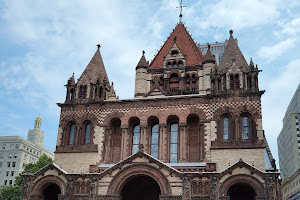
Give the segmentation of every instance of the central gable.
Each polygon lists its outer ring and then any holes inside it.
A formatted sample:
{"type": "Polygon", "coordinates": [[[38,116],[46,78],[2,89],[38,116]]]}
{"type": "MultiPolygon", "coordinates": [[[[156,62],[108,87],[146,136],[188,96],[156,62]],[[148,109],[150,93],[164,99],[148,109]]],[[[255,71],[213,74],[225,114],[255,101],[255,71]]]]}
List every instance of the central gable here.
{"type": "Polygon", "coordinates": [[[152,61],[149,67],[152,68],[163,68],[164,63],[164,59],[168,54],[175,43],[181,51],[184,56],[186,56],[186,65],[200,65],[202,62],[204,58],[200,50],[188,32],[183,24],[177,24],[177,25],[162,47],[152,61]]]}

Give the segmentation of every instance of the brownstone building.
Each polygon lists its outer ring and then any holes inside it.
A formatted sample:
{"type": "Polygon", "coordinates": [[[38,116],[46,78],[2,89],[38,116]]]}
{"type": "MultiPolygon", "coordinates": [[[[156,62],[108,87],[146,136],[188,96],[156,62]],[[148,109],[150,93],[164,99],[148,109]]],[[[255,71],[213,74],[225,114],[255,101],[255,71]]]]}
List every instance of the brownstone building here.
{"type": "Polygon", "coordinates": [[[66,84],[67,91],[65,103],[59,103],[61,111],[54,162],[33,175],[26,175],[21,199],[69,199],[132,200],[173,200],[177,199],[212,200],[244,200],[281,199],[277,170],[262,129],[261,96],[264,92],[258,88],[258,75],[260,71],[251,61],[247,63],[230,30],[230,37],[220,64],[216,63],[209,49],[204,57],[183,24],[179,22],[150,64],[146,60],[144,52],[136,68],[135,99],[117,100],[113,86],[109,81],[100,53],[100,46],[76,83],[73,75],[66,84]]]}

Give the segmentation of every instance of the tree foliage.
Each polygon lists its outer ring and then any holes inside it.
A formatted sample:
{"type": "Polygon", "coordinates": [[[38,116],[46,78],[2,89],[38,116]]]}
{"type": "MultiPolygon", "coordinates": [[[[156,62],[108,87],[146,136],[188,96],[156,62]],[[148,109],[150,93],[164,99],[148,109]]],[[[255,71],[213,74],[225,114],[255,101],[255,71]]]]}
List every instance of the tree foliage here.
{"type": "Polygon", "coordinates": [[[23,172],[16,177],[14,185],[1,186],[0,189],[0,200],[20,200],[21,195],[21,191],[24,181],[23,176],[21,175],[28,174],[32,174],[36,172],[52,162],[52,159],[46,155],[44,154],[43,154],[36,163],[30,163],[25,165],[24,170],[23,172]]]}

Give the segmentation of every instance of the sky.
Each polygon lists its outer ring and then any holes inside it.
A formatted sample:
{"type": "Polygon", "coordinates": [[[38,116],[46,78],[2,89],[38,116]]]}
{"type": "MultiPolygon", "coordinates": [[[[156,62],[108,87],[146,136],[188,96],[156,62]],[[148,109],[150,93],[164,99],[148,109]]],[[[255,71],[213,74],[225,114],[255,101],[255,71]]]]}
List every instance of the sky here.
{"type": "MultiPolygon", "coordinates": [[[[120,99],[134,98],[135,69],[144,49],[146,59],[151,61],[179,21],[179,0],[110,0],[91,0],[87,1],[75,0],[62,1],[58,0],[28,0],[24,1],[10,0],[0,0],[0,136],[20,136],[26,138],[29,129],[32,129],[37,116],[42,117],[42,129],[45,133],[44,146],[50,150],[55,151],[60,109],[55,103],[64,103],[66,92],[65,84],[73,72],[77,80],[98,48],[97,43],[101,44],[101,53],[110,81],[113,81],[116,92],[120,99]]],[[[183,21],[188,30],[196,42],[202,44],[218,42],[223,42],[229,38],[229,30],[233,28],[233,36],[238,39],[239,46],[247,61],[252,57],[253,61],[262,71],[259,76],[259,88],[266,91],[262,98],[263,127],[273,155],[278,162],[277,137],[282,128],[282,120],[288,105],[300,81],[300,56],[298,47],[300,46],[300,0],[184,0],[183,21]]]]}

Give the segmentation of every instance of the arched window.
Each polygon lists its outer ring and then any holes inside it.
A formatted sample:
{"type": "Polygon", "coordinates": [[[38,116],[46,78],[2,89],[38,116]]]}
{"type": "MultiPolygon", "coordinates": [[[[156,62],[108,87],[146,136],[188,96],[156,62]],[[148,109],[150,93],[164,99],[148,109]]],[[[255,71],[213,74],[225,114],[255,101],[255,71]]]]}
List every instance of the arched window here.
{"type": "Polygon", "coordinates": [[[153,125],[152,129],[151,142],[151,154],[154,158],[158,158],[158,150],[159,134],[159,128],[158,124],[154,124],[156,125],[153,125]]]}
{"type": "Polygon", "coordinates": [[[90,123],[87,123],[85,127],[85,138],[84,143],[85,145],[89,145],[90,143],[90,139],[91,125],[90,123]]]}
{"type": "Polygon", "coordinates": [[[247,140],[249,139],[249,118],[247,116],[243,116],[245,117],[242,117],[242,139],[247,140]]]}
{"type": "Polygon", "coordinates": [[[76,127],[75,123],[72,123],[70,126],[69,141],[69,145],[72,146],[74,145],[75,137],[76,127]]]}
{"type": "Polygon", "coordinates": [[[230,121],[228,117],[224,117],[223,120],[223,140],[229,140],[229,123],[230,121]]]}
{"type": "Polygon", "coordinates": [[[178,63],[178,67],[181,68],[182,66],[182,62],[180,60],[178,63]]]}
{"type": "Polygon", "coordinates": [[[176,62],[174,60],[173,64],[173,68],[176,68],[176,62]]]}
{"type": "Polygon", "coordinates": [[[168,69],[169,68],[171,68],[171,63],[169,61],[167,64],[168,69]]]}
{"type": "Polygon", "coordinates": [[[132,150],[132,154],[133,154],[137,153],[139,149],[140,133],[140,125],[138,124],[137,126],[136,124],[133,130],[133,137],[132,150]]]}
{"type": "Polygon", "coordinates": [[[171,132],[170,137],[170,163],[177,163],[178,153],[178,125],[177,123],[173,123],[170,128],[171,132]]]}

